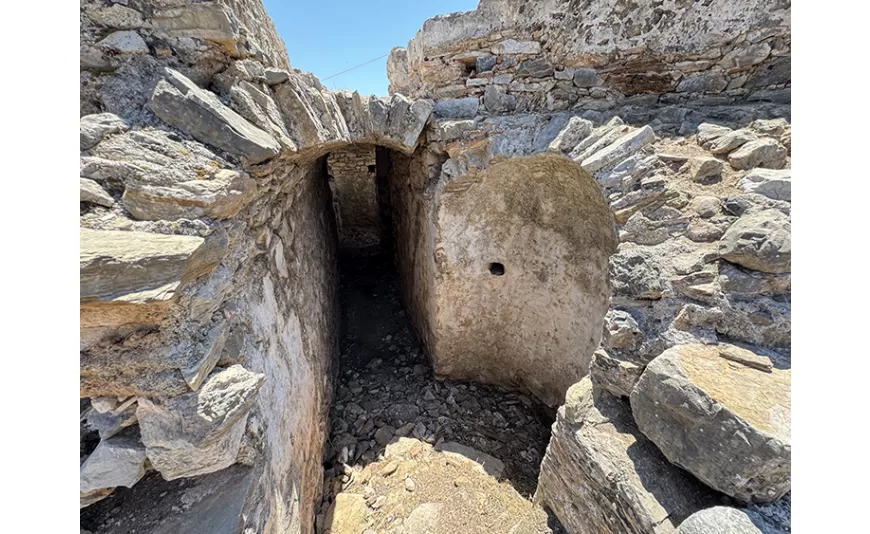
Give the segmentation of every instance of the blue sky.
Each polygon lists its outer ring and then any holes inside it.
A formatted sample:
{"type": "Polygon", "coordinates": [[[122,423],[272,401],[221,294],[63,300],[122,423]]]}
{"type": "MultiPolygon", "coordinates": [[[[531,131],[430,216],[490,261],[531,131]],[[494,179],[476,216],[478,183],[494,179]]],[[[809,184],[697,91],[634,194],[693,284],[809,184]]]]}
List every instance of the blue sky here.
{"type": "Polygon", "coordinates": [[[344,70],[387,54],[395,46],[405,46],[421,27],[425,20],[439,14],[476,9],[478,0],[264,0],[264,4],[286,45],[292,66],[305,71],[314,72],[329,89],[346,89],[357,90],[364,95],[372,94],[387,96],[386,57],[331,79],[324,79],[344,70]]]}

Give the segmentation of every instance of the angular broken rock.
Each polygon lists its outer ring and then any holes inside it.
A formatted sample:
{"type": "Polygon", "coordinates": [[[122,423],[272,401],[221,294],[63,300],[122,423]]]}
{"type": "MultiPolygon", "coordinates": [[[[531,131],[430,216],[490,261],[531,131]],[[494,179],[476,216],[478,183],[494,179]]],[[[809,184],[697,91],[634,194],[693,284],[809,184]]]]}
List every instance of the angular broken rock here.
{"type": "Polygon", "coordinates": [[[226,106],[211,92],[200,88],[190,80],[175,70],[166,67],[165,78],[158,83],[153,92],[149,104],[150,109],[164,122],[181,130],[202,142],[243,157],[251,164],[260,163],[279,154],[281,147],[271,135],[250,123],[237,113],[226,106]]]}
{"type": "Polygon", "coordinates": [[[256,183],[246,173],[225,169],[220,169],[207,178],[176,183],[169,186],[163,186],[140,183],[127,184],[122,200],[125,207],[136,220],[161,220],[194,219],[204,217],[223,219],[234,217],[251,199],[256,191],[256,183]]]}
{"type": "Polygon", "coordinates": [[[790,272],[791,238],[791,225],[789,217],[776,210],[771,209],[748,214],[743,216],[730,226],[720,240],[718,252],[723,259],[750,269],[771,273],[781,273],[790,272]]]}
{"type": "Polygon", "coordinates": [[[107,496],[111,491],[105,492],[120,486],[131,487],[142,478],[145,472],[145,461],[146,457],[145,448],[137,439],[129,437],[113,437],[101,441],[94,451],[80,467],[80,491],[82,499],[82,508],[96,501],[92,498],[103,493],[107,496]]]}
{"type": "Polygon", "coordinates": [[[391,100],[387,124],[387,137],[395,142],[401,143],[405,148],[412,149],[416,146],[421,133],[433,112],[435,107],[431,100],[417,100],[413,103],[401,94],[394,94],[391,100]]]}
{"type": "Polygon", "coordinates": [[[113,436],[125,428],[130,426],[136,423],[136,397],[130,397],[129,399],[108,410],[103,411],[99,411],[99,403],[96,399],[92,400],[92,406],[95,409],[90,411],[87,417],[88,426],[99,431],[101,439],[105,440],[113,436]]]}
{"type": "Polygon", "coordinates": [[[334,504],[329,511],[326,521],[330,534],[360,534],[366,526],[365,517],[368,510],[363,494],[340,493],[336,495],[334,504]]]}
{"type": "Polygon", "coordinates": [[[604,349],[595,350],[591,363],[589,375],[592,382],[597,388],[603,389],[612,395],[619,397],[629,397],[632,390],[643,372],[643,366],[623,358],[608,354],[604,349]]]}
{"type": "Polygon", "coordinates": [[[610,258],[609,266],[611,283],[614,295],[618,297],[624,297],[632,299],[653,300],[661,298],[663,288],[661,282],[661,267],[657,258],[647,250],[641,247],[623,248],[610,258]]]}
{"type": "Polygon", "coordinates": [[[752,132],[746,129],[742,129],[727,133],[717,138],[704,147],[715,155],[726,155],[740,147],[748,142],[756,140],[757,136],[752,132]]]}
{"type": "Polygon", "coordinates": [[[80,150],[87,150],[92,148],[96,145],[107,135],[127,130],[129,127],[125,121],[119,117],[111,113],[102,113],[83,116],[80,120],[80,150]]]}
{"type": "Polygon", "coordinates": [[[755,193],[760,194],[772,199],[777,200],[791,201],[791,169],[785,169],[779,170],[771,169],[757,168],[747,173],[738,183],[739,188],[748,193],[755,193]]]}
{"type": "Polygon", "coordinates": [[[92,203],[107,207],[110,207],[114,205],[114,199],[96,182],[87,178],[80,178],[80,202],[85,202],[92,203]]]}
{"type": "Polygon", "coordinates": [[[728,159],[730,165],[737,170],[744,170],[759,167],[771,169],[781,169],[786,163],[788,151],[785,147],[775,140],[768,138],[764,138],[748,142],[729,154],[728,159]]]}
{"type": "Polygon", "coordinates": [[[565,404],[559,408],[551,439],[542,465],[535,500],[553,511],[568,532],[637,534],[672,533],[679,523],[697,511],[718,503],[719,496],[705,487],[687,473],[669,463],[655,446],[635,426],[628,403],[599,390],[595,392],[588,376],[568,390],[565,404]]]}
{"type": "Polygon", "coordinates": [[[550,144],[548,150],[555,152],[567,152],[573,149],[581,140],[587,138],[592,131],[593,125],[591,121],[578,117],[572,117],[567,124],[550,144]]]}
{"type": "Polygon", "coordinates": [[[148,46],[142,37],[135,31],[127,30],[113,32],[105,38],[97,43],[97,46],[114,52],[128,54],[145,54],[149,52],[148,46]]]}
{"type": "Polygon", "coordinates": [[[582,161],[581,166],[591,173],[599,170],[609,165],[613,164],[630,156],[645,146],[651,143],[655,138],[655,134],[652,128],[648,124],[642,128],[630,132],[615,140],[612,144],[593,154],[582,161]]]}
{"type": "Polygon", "coordinates": [[[758,527],[749,515],[744,511],[729,507],[717,506],[697,512],[680,524],[675,534],[765,534],[764,530],[758,527]]]}
{"type": "Polygon", "coordinates": [[[85,301],[108,301],[132,303],[170,300],[184,284],[209,271],[220,261],[226,250],[210,250],[205,239],[195,236],[167,235],[142,232],[108,231],[80,228],[80,300],[85,301]]]}
{"type": "Polygon", "coordinates": [[[239,364],[226,369],[214,371],[196,392],[166,399],[140,399],[137,414],[148,458],[152,464],[166,480],[195,476],[221,470],[236,462],[248,414],[255,402],[257,393],[265,379],[264,375],[246,370],[239,364]]]}
{"type": "Polygon", "coordinates": [[[789,491],[791,482],[790,393],[790,370],[772,369],[768,372],[721,356],[718,346],[692,344],[672,347],[650,362],[631,394],[632,412],[640,430],[653,441],[671,462],[685,469],[709,486],[744,502],[769,502],[779,498],[789,491]]]}
{"type": "Polygon", "coordinates": [[[710,181],[720,179],[724,168],[723,162],[717,158],[709,157],[696,157],[690,159],[688,163],[690,175],[693,181],[698,182],[710,181]]]}
{"type": "Polygon", "coordinates": [[[696,137],[699,145],[704,146],[733,131],[731,128],[709,123],[703,123],[698,126],[697,130],[698,132],[696,137]]]}

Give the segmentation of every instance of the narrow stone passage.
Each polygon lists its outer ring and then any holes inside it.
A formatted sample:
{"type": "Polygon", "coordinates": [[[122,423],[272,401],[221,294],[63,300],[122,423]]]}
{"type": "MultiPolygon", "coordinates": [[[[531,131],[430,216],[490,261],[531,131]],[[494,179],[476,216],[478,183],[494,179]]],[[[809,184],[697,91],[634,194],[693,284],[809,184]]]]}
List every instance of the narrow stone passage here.
{"type": "Polygon", "coordinates": [[[344,533],[485,532],[554,532],[551,519],[530,501],[536,485],[539,466],[549,440],[551,420],[534,400],[527,396],[476,383],[436,380],[403,308],[396,272],[388,255],[373,249],[345,250],[340,258],[342,325],[340,367],[330,421],[331,427],[325,462],[324,496],[318,519],[318,532],[344,533]]]}

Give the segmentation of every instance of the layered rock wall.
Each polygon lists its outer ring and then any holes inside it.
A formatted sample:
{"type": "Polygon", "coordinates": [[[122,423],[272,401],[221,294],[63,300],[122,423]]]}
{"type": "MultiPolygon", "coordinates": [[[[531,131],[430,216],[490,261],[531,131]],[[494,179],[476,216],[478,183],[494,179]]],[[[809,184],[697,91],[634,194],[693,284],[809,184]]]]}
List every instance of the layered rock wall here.
{"type": "Polygon", "coordinates": [[[380,243],[383,225],[380,214],[376,166],[375,146],[360,146],[331,152],[328,157],[328,169],[336,212],[342,246],[372,246],[380,243]]]}
{"type": "MultiPolygon", "coordinates": [[[[260,2],[100,2],[84,1],[81,18],[80,392],[83,399],[82,506],[93,505],[123,486],[132,502],[152,467],[166,480],[194,477],[198,484],[234,488],[220,504],[234,531],[311,532],[322,472],[320,467],[336,348],[336,232],[333,196],[389,226],[409,312],[439,377],[485,381],[529,392],[555,408],[575,381],[584,414],[570,416],[570,402],[561,409],[536,498],[554,511],[570,531],[672,532],[687,515],[709,504],[689,490],[697,480],[743,503],[777,501],[790,487],[789,385],[790,311],[790,243],[789,4],[671,2],[636,5],[617,0],[584,2],[483,0],[478,10],[429,20],[405,52],[396,50],[388,63],[394,95],[389,99],[326,91],[315,77],[292,69],[260,2]],[[375,145],[375,180],[366,175],[365,195],[331,193],[327,178],[343,150],[375,145]],[[732,446],[704,449],[696,428],[737,428],[749,441],[753,462],[731,462],[732,446]],[[746,391],[765,397],[763,414],[722,393],[709,371],[730,372],[729,393],[746,391]],[[697,425],[686,428],[684,413],[662,418],[656,401],[691,406],[697,425]],[[675,434],[688,446],[673,448],[675,434]]],[[[157,525],[144,514],[132,529],[175,532],[200,520],[167,512],[157,525]]]]}
{"type": "Polygon", "coordinates": [[[388,64],[392,91],[415,97],[446,99],[467,97],[478,99],[489,113],[502,113],[578,109],[603,111],[621,105],[670,105],[700,98],[719,105],[749,99],[787,99],[790,82],[790,2],[765,2],[746,0],[726,4],[683,1],[638,3],[616,0],[530,2],[522,0],[482,0],[477,10],[438,17],[427,21],[406,49],[394,49],[388,64]]]}

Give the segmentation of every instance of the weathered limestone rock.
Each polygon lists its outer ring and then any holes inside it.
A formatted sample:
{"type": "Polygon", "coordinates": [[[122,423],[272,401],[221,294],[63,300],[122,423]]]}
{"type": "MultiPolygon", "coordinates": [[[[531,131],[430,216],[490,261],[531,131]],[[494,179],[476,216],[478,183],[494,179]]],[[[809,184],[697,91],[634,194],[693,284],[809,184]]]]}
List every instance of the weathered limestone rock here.
{"type": "Polygon", "coordinates": [[[140,12],[125,6],[118,3],[103,7],[93,7],[85,10],[87,17],[99,24],[107,27],[119,29],[134,29],[143,26],[143,18],[140,12]]]}
{"type": "Polygon", "coordinates": [[[492,47],[492,52],[497,55],[502,54],[525,54],[532,55],[539,54],[541,50],[541,46],[539,42],[533,41],[529,41],[519,42],[513,39],[510,39],[503,41],[492,47]]]}
{"type": "Polygon", "coordinates": [[[113,437],[101,441],[95,450],[81,466],[80,471],[80,491],[82,499],[82,507],[92,504],[95,496],[105,497],[115,488],[121,486],[130,488],[143,477],[145,471],[146,449],[137,439],[129,437],[113,437]]]}
{"type": "Polygon", "coordinates": [[[160,36],[172,38],[193,38],[213,41],[222,45],[232,54],[238,53],[239,28],[238,21],[233,19],[227,9],[218,2],[207,2],[164,9],[156,10],[150,22],[150,27],[160,36]]]}
{"type": "Polygon", "coordinates": [[[660,298],[663,290],[661,279],[661,268],[658,260],[648,250],[638,247],[624,248],[610,258],[610,278],[614,296],[623,297],[632,299],[653,300],[660,298]]]}
{"type": "Polygon", "coordinates": [[[109,409],[101,411],[98,407],[97,399],[91,402],[94,409],[90,411],[87,417],[88,426],[99,431],[101,439],[105,440],[113,436],[125,428],[131,426],[137,422],[135,413],[136,409],[136,397],[130,397],[129,399],[109,409]]]}
{"type": "Polygon", "coordinates": [[[721,506],[717,506],[697,512],[684,521],[676,531],[676,534],[764,534],[765,531],[758,527],[746,512],[733,508],[721,506]]]}
{"type": "Polygon", "coordinates": [[[579,88],[586,88],[595,87],[601,84],[601,80],[596,70],[588,68],[577,68],[573,76],[573,84],[579,88]]]}
{"type": "Polygon", "coordinates": [[[776,200],[780,200],[791,201],[791,169],[776,170],[759,168],[753,170],[745,175],[738,183],[738,187],[744,191],[750,193],[757,193],[776,200]]]}
{"type": "Polygon", "coordinates": [[[593,124],[589,121],[580,117],[572,117],[566,126],[562,129],[554,140],[549,144],[549,150],[556,152],[567,152],[574,148],[579,142],[589,136],[593,129],[593,124]]]}
{"type": "Polygon", "coordinates": [[[366,525],[365,518],[368,508],[363,495],[346,493],[341,493],[336,495],[336,499],[326,518],[325,526],[325,530],[331,534],[358,534],[362,533],[366,525]]]}
{"type": "Polygon", "coordinates": [[[619,397],[629,397],[632,390],[643,372],[643,366],[636,363],[608,353],[604,349],[599,349],[594,353],[590,368],[590,378],[595,386],[603,389],[612,395],[619,397]]]}
{"type": "Polygon", "coordinates": [[[693,344],[671,347],[650,362],[631,394],[632,412],[640,430],[653,441],[671,462],[687,470],[711,487],[745,502],[769,502],[779,498],[789,491],[791,479],[790,394],[791,372],[780,369],[760,370],[755,358],[740,358],[740,349],[725,347],[730,356],[723,357],[719,346],[693,344]]]}
{"type": "Polygon", "coordinates": [[[277,155],[280,151],[280,146],[272,136],[253,125],[232,110],[226,107],[214,94],[200,88],[187,78],[176,71],[166,68],[165,79],[158,82],[148,104],[152,111],[165,122],[185,132],[202,142],[243,157],[253,164],[260,163],[277,155]]]}
{"type": "Polygon", "coordinates": [[[411,83],[409,76],[408,70],[407,49],[400,47],[393,47],[387,60],[387,74],[390,81],[389,91],[390,95],[397,93],[404,94],[408,93],[411,83]]]}
{"type": "Polygon", "coordinates": [[[176,183],[170,186],[151,185],[146,183],[131,183],[126,186],[122,200],[126,209],[138,220],[174,220],[182,218],[191,219],[202,217],[209,217],[215,219],[224,219],[233,217],[250,201],[256,190],[256,183],[246,173],[222,169],[200,179],[176,183]]]}
{"type": "Polygon", "coordinates": [[[265,79],[268,85],[276,85],[284,82],[289,79],[289,74],[286,70],[269,67],[264,70],[265,79]]]}
{"type": "Polygon", "coordinates": [[[787,157],[787,150],[779,143],[773,139],[765,138],[747,142],[737,149],[729,154],[728,159],[731,166],[736,169],[741,170],[751,169],[756,167],[760,167],[772,169],[780,169],[785,165],[787,157]]]}
{"type": "Polygon", "coordinates": [[[516,108],[517,102],[516,96],[507,94],[504,89],[494,85],[488,85],[484,92],[484,104],[487,110],[491,112],[501,112],[512,111],[516,108]]]}
{"type": "Polygon", "coordinates": [[[400,94],[394,94],[391,100],[387,126],[387,137],[400,143],[405,147],[412,148],[416,146],[420,135],[434,109],[434,104],[428,100],[417,100],[412,103],[405,97],[400,94]]]}
{"type": "Polygon", "coordinates": [[[588,377],[568,390],[565,403],[559,410],[545,458],[542,463],[535,501],[551,509],[569,532],[656,534],[673,533],[679,524],[693,513],[717,503],[718,497],[686,473],[670,464],[655,446],[636,427],[627,403],[605,393],[595,393],[588,377]]]}
{"type": "Polygon", "coordinates": [[[517,70],[517,76],[521,77],[542,78],[550,77],[554,75],[554,67],[546,59],[537,59],[521,62],[517,70]]]}
{"type": "Polygon", "coordinates": [[[689,171],[693,181],[700,182],[714,181],[720,179],[725,166],[722,161],[716,158],[710,157],[696,157],[689,160],[689,171]]]}
{"type": "Polygon", "coordinates": [[[434,113],[437,117],[458,119],[463,118],[473,118],[477,115],[479,106],[479,99],[476,97],[467,97],[469,98],[439,100],[435,104],[434,109],[434,113]]]}
{"type": "Polygon", "coordinates": [[[554,154],[541,154],[528,158],[517,158],[493,165],[484,173],[459,177],[444,184],[436,216],[433,304],[440,311],[431,331],[423,334],[429,338],[435,374],[458,379],[470,379],[524,389],[553,407],[561,403],[566,388],[587,373],[589,361],[601,335],[601,327],[609,296],[606,280],[607,258],[615,251],[616,239],[610,212],[595,181],[575,163],[554,154]]]}
{"type": "Polygon", "coordinates": [[[105,231],[80,228],[80,300],[85,301],[108,301],[138,303],[171,299],[185,283],[211,270],[221,258],[223,251],[210,250],[205,239],[194,236],[167,235],[139,232],[105,231]]]}
{"type": "Polygon", "coordinates": [[[719,244],[719,255],[726,260],[754,270],[772,273],[784,273],[790,271],[791,243],[791,225],[789,217],[776,210],[763,210],[758,212],[747,214],[738,219],[724,234],[719,244]]]}
{"type": "Polygon", "coordinates": [[[96,204],[107,207],[112,207],[115,203],[114,199],[96,182],[87,178],[80,178],[80,202],[87,202],[96,204]]]}
{"type": "Polygon", "coordinates": [[[115,31],[96,44],[97,46],[113,52],[124,54],[144,54],[149,52],[148,46],[142,37],[135,31],[131,30],[115,31]]]}
{"type": "Polygon", "coordinates": [[[699,145],[706,147],[714,141],[727,134],[732,132],[733,130],[724,126],[708,123],[703,123],[698,126],[696,139],[699,145]]]}
{"type": "Polygon", "coordinates": [[[713,154],[722,156],[726,155],[747,143],[757,140],[757,136],[753,132],[746,129],[742,129],[726,133],[716,138],[704,146],[713,154]]]}
{"type": "Polygon", "coordinates": [[[649,125],[626,134],[613,142],[612,144],[583,160],[581,164],[583,168],[590,172],[595,172],[628,157],[650,143],[655,139],[655,133],[649,125]]]}
{"type": "Polygon", "coordinates": [[[87,150],[95,146],[107,135],[127,130],[130,127],[119,117],[110,113],[102,113],[100,114],[86,115],[80,119],[80,150],[87,150]]]}
{"type": "Polygon", "coordinates": [[[294,153],[297,149],[295,144],[290,138],[277,105],[270,96],[248,81],[243,80],[229,88],[232,107],[241,115],[258,127],[272,135],[284,149],[294,153]]]}
{"type": "Polygon", "coordinates": [[[257,392],[265,380],[264,375],[247,371],[239,364],[229,368],[217,371],[210,375],[197,392],[166,399],[140,399],[137,416],[149,460],[165,479],[170,480],[210,473],[230,466],[236,461],[248,413],[255,403],[257,392]]]}

